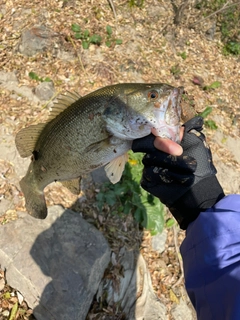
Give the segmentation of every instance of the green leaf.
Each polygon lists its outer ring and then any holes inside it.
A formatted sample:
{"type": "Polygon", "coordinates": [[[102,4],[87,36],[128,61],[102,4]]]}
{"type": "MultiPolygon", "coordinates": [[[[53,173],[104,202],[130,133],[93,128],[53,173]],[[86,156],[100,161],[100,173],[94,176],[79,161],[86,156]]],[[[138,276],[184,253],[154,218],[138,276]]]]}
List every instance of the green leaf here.
{"type": "Polygon", "coordinates": [[[139,223],[141,223],[145,220],[144,217],[145,216],[147,215],[143,212],[145,211],[140,208],[137,208],[134,213],[134,216],[135,220],[139,223]]]}
{"type": "Polygon", "coordinates": [[[126,183],[124,184],[116,184],[114,187],[114,191],[115,195],[121,196],[119,195],[126,193],[128,191],[129,187],[126,183]]]}
{"type": "Polygon", "coordinates": [[[240,42],[230,42],[226,43],[223,49],[223,54],[226,55],[232,54],[235,55],[239,55],[240,53],[240,42]]]}
{"type": "Polygon", "coordinates": [[[71,26],[71,30],[74,32],[81,32],[81,29],[79,25],[77,24],[72,24],[71,26]]]}
{"type": "Polygon", "coordinates": [[[48,77],[47,76],[44,80],[44,82],[51,82],[52,80],[48,77]]]}
{"type": "Polygon", "coordinates": [[[4,298],[6,299],[10,299],[11,297],[11,296],[10,292],[5,292],[3,295],[4,298]]]}
{"type": "Polygon", "coordinates": [[[88,29],[86,29],[83,34],[83,38],[88,38],[90,33],[88,29]]]}
{"type": "Polygon", "coordinates": [[[124,204],[123,211],[124,214],[129,214],[130,213],[132,208],[132,204],[128,201],[128,202],[124,204]]]}
{"type": "Polygon", "coordinates": [[[208,106],[207,106],[205,110],[201,113],[199,115],[204,118],[206,118],[212,111],[212,107],[208,106]]]}
{"type": "Polygon", "coordinates": [[[163,231],[165,221],[164,220],[164,205],[160,202],[158,198],[154,197],[153,196],[153,200],[150,204],[149,201],[149,193],[144,190],[142,192],[142,197],[143,201],[142,202],[146,211],[147,217],[147,221],[145,221],[145,223],[144,227],[149,230],[150,230],[151,234],[154,235],[163,231]]]}
{"type": "Polygon", "coordinates": [[[122,39],[116,39],[115,41],[116,45],[121,45],[122,43],[122,39]]]}
{"type": "Polygon", "coordinates": [[[215,89],[221,87],[222,83],[221,85],[221,82],[217,81],[213,82],[209,87],[211,89],[215,89]]]}
{"type": "Polygon", "coordinates": [[[172,227],[175,223],[175,220],[172,218],[171,218],[167,220],[166,223],[166,227],[168,228],[172,227]]]}
{"type": "Polygon", "coordinates": [[[107,33],[110,37],[112,34],[112,30],[111,26],[107,25],[106,28],[107,33]]]}
{"type": "Polygon", "coordinates": [[[37,74],[33,72],[29,72],[29,76],[31,79],[39,81],[39,78],[37,74]]]}
{"type": "Polygon", "coordinates": [[[205,123],[205,126],[213,130],[216,130],[218,127],[215,122],[216,121],[210,120],[205,120],[204,125],[205,123]]]}
{"type": "Polygon", "coordinates": [[[179,57],[180,55],[181,57],[184,61],[187,57],[187,55],[185,51],[181,53],[178,53],[179,57]]]}
{"type": "Polygon", "coordinates": [[[106,195],[106,202],[111,206],[115,205],[117,200],[115,193],[113,191],[109,191],[106,195]]]}
{"type": "Polygon", "coordinates": [[[88,49],[90,44],[90,42],[88,41],[84,41],[83,39],[82,44],[83,49],[88,49]]]}
{"type": "Polygon", "coordinates": [[[89,39],[89,42],[95,44],[100,44],[102,39],[100,35],[94,35],[96,34],[92,35],[89,39]]]}
{"type": "Polygon", "coordinates": [[[16,316],[18,309],[18,302],[16,302],[13,306],[11,310],[11,312],[10,316],[8,320],[13,320],[17,317],[16,316]]]}
{"type": "Polygon", "coordinates": [[[110,40],[106,40],[105,44],[106,44],[107,47],[111,47],[112,42],[110,40]]]}
{"type": "Polygon", "coordinates": [[[154,204],[145,203],[144,206],[146,208],[147,218],[147,223],[146,227],[151,233],[153,235],[160,233],[162,233],[164,226],[165,221],[164,220],[164,207],[162,203],[156,198],[154,198],[154,204]]]}
{"type": "Polygon", "coordinates": [[[82,33],[75,33],[74,37],[77,39],[83,39],[83,37],[82,33]]]}
{"type": "Polygon", "coordinates": [[[216,81],[211,84],[203,87],[203,90],[213,90],[218,88],[221,87],[222,84],[220,83],[222,82],[216,81]]]}

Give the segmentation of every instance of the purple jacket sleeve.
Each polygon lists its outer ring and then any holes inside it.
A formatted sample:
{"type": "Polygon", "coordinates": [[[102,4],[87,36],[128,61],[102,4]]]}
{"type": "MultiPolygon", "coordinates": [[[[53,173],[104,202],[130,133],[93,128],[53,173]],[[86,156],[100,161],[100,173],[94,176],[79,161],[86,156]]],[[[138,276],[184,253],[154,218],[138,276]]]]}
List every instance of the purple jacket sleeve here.
{"type": "Polygon", "coordinates": [[[198,320],[240,320],[240,195],[229,195],[220,200],[214,207],[200,214],[196,220],[189,225],[186,233],[186,237],[181,246],[181,252],[183,259],[186,289],[191,300],[197,312],[198,320]]]}

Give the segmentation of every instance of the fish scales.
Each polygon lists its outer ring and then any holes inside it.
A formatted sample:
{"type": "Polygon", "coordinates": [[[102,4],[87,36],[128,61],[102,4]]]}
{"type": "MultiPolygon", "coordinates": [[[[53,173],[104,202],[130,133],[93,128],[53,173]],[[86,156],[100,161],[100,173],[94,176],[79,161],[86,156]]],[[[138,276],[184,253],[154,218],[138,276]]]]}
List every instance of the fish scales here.
{"type": "Polygon", "coordinates": [[[105,170],[111,182],[116,183],[121,177],[127,158],[127,151],[131,149],[131,145],[133,140],[150,134],[152,129],[156,130],[159,136],[165,136],[177,142],[180,123],[180,100],[183,89],[164,84],[121,84],[109,86],[98,90],[83,97],[71,94],[59,100],[52,112],[46,124],[41,124],[23,129],[16,135],[16,145],[20,155],[24,157],[32,155],[32,160],[27,173],[20,183],[21,188],[25,197],[27,211],[36,218],[46,218],[47,210],[43,189],[53,181],[67,181],[80,178],[83,173],[90,172],[99,167],[106,165],[105,170]]]}

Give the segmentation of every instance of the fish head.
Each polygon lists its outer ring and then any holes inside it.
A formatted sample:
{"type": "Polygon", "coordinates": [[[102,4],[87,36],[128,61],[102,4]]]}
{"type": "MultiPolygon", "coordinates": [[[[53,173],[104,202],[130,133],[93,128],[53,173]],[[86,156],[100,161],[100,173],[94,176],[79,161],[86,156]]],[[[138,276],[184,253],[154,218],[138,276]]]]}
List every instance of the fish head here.
{"type": "Polygon", "coordinates": [[[152,132],[157,136],[168,138],[177,142],[179,141],[179,135],[181,112],[180,102],[183,91],[183,87],[176,88],[167,84],[158,83],[160,84],[123,84],[117,85],[118,87],[114,96],[109,100],[103,113],[103,117],[107,125],[107,130],[117,137],[122,139],[131,140],[146,136],[152,132]]]}

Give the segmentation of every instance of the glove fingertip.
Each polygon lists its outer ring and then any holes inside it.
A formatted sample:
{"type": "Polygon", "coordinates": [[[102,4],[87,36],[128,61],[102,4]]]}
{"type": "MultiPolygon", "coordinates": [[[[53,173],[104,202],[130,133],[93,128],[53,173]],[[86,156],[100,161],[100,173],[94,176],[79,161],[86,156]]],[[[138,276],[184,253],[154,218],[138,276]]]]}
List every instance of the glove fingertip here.
{"type": "Polygon", "coordinates": [[[151,134],[145,137],[133,140],[132,147],[132,151],[135,152],[139,152],[148,153],[153,152],[157,150],[154,146],[155,135],[151,134]]]}
{"type": "Polygon", "coordinates": [[[198,130],[196,131],[200,131],[204,128],[203,127],[204,122],[203,117],[199,116],[197,116],[189,120],[185,123],[183,125],[185,128],[186,132],[188,132],[192,130],[193,129],[198,130]]]}

